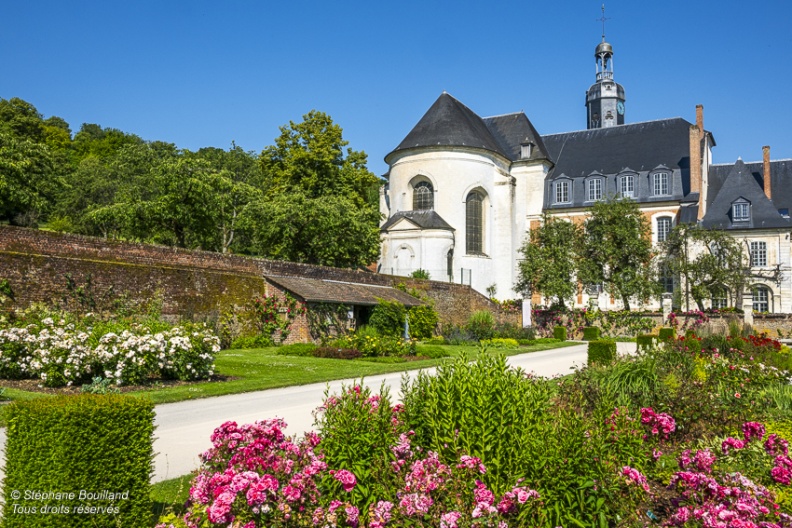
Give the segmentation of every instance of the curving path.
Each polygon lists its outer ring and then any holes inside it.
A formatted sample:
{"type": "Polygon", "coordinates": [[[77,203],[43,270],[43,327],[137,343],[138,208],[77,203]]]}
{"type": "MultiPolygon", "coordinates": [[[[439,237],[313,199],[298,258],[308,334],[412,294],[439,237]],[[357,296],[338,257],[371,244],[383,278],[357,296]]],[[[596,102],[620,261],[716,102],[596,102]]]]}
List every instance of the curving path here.
{"type": "MultiPolygon", "coordinates": [[[[156,482],[184,475],[199,467],[199,454],[210,447],[210,435],[217,426],[228,420],[244,423],[276,417],[286,419],[289,434],[301,433],[312,428],[313,422],[312,412],[321,404],[325,389],[329,387],[330,392],[339,392],[343,384],[349,385],[354,379],[298,386],[166,404],[156,405],[155,471],[152,481],[156,482]]],[[[587,345],[582,344],[569,347],[507,357],[508,364],[545,377],[568,374],[573,367],[585,365],[587,345]]],[[[393,396],[399,396],[402,372],[365,378],[365,384],[377,391],[383,383],[389,387],[393,396]]],[[[635,352],[635,343],[617,343],[620,354],[635,352]]],[[[0,428],[0,459],[4,460],[5,430],[0,428]]],[[[407,373],[412,379],[417,371],[407,373]]]]}

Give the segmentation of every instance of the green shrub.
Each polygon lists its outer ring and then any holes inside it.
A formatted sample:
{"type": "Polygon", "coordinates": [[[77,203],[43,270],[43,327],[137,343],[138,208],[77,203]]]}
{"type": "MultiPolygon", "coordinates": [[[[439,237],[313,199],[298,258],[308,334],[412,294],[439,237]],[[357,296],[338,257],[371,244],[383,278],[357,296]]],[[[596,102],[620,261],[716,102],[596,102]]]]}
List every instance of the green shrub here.
{"type": "Polygon", "coordinates": [[[597,340],[595,341],[590,341],[588,345],[588,364],[610,364],[616,359],[616,342],[612,340],[597,340]]]}
{"type": "Polygon", "coordinates": [[[516,324],[505,322],[507,323],[500,323],[495,325],[493,336],[496,338],[509,338],[518,340],[521,339],[535,339],[535,333],[533,327],[523,327],[516,324]]]}
{"type": "Polygon", "coordinates": [[[329,347],[316,347],[312,354],[315,357],[319,358],[342,359],[357,359],[363,356],[362,352],[356,349],[329,347]]]}
{"type": "Polygon", "coordinates": [[[248,349],[265,348],[275,346],[275,343],[268,337],[261,334],[253,336],[241,336],[233,340],[230,347],[232,349],[248,349]]]}
{"type": "Polygon", "coordinates": [[[392,301],[379,300],[377,306],[373,308],[371,315],[367,324],[376,329],[383,335],[394,336],[398,336],[402,335],[404,326],[406,311],[405,307],[400,303],[392,301]]]}
{"type": "Polygon", "coordinates": [[[428,357],[433,359],[445,357],[449,356],[447,349],[443,347],[435,345],[416,345],[416,355],[428,357]]]}
{"type": "Polygon", "coordinates": [[[591,341],[598,340],[601,332],[599,327],[584,327],[583,330],[583,341],[591,341]]]}
{"type": "Polygon", "coordinates": [[[114,386],[111,379],[107,378],[103,378],[100,376],[95,376],[90,384],[84,384],[81,389],[81,392],[93,394],[115,394],[120,393],[119,389],[114,386]]]}
{"type": "Polygon", "coordinates": [[[538,338],[534,340],[531,344],[551,344],[563,342],[563,340],[555,338],[551,338],[547,337],[545,338],[538,338]]]}
{"type": "Polygon", "coordinates": [[[520,346],[531,346],[537,343],[537,339],[518,339],[517,341],[520,346]]]}
{"type": "Polygon", "coordinates": [[[153,448],[154,416],[153,403],[145,399],[119,395],[83,395],[61,396],[13,403],[6,409],[7,433],[5,476],[3,487],[4,497],[12,497],[12,490],[40,490],[46,492],[74,493],[74,497],[55,501],[25,500],[24,494],[20,499],[6,502],[3,514],[4,528],[37,526],[42,527],[84,527],[105,526],[138,528],[150,515],[150,480],[153,464],[153,448]],[[15,514],[11,504],[18,504],[20,508],[41,508],[48,503],[70,513],[50,514],[15,514]],[[79,496],[81,490],[92,492],[106,491],[123,494],[116,501],[92,500],[79,496]],[[77,509],[86,505],[106,508],[98,513],[88,514],[77,509]]]}
{"type": "Polygon", "coordinates": [[[438,323],[438,315],[432,306],[425,304],[423,305],[415,306],[409,309],[409,323],[410,337],[418,339],[423,339],[433,337],[438,323]]]}
{"type": "Polygon", "coordinates": [[[652,334],[641,334],[636,337],[637,349],[640,352],[647,352],[653,347],[656,336],[652,334]]]}
{"type": "Polygon", "coordinates": [[[296,356],[312,356],[317,347],[317,345],[310,343],[296,343],[282,346],[277,349],[277,355],[296,356]]]}
{"type": "Polygon", "coordinates": [[[413,271],[410,276],[412,278],[429,280],[430,279],[430,275],[429,271],[422,269],[418,269],[413,271]]]}
{"type": "Polygon", "coordinates": [[[553,338],[554,338],[560,341],[567,341],[567,328],[563,326],[555,326],[553,330],[553,338]]]}
{"type": "Polygon", "coordinates": [[[456,326],[452,326],[452,327],[444,329],[444,334],[449,345],[477,345],[477,338],[472,332],[465,328],[456,326]]]}
{"type": "Polygon", "coordinates": [[[422,344],[429,345],[447,345],[449,344],[443,336],[437,336],[432,338],[424,340],[422,344]]]}
{"type": "Polygon", "coordinates": [[[476,339],[481,340],[490,339],[493,337],[495,325],[495,321],[491,312],[484,310],[473,312],[470,317],[466,326],[467,330],[474,335],[476,339]]]}
{"type": "Polygon", "coordinates": [[[676,338],[676,330],[671,327],[664,327],[660,329],[658,334],[659,340],[664,341],[676,338]]]}
{"type": "Polygon", "coordinates": [[[485,340],[481,341],[481,344],[492,348],[496,348],[507,349],[516,348],[519,346],[519,342],[515,339],[503,338],[492,338],[494,339],[485,340]]]}

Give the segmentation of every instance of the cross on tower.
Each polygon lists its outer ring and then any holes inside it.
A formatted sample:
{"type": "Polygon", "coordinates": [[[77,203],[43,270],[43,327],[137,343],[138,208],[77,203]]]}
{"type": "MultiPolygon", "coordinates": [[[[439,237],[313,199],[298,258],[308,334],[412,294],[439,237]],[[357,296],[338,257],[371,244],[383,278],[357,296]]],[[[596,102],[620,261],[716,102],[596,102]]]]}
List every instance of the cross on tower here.
{"type": "Polygon", "coordinates": [[[598,20],[602,22],[602,40],[604,43],[605,39],[605,21],[609,19],[605,17],[605,6],[606,5],[602,4],[602,14],[601,18],[597,19],[598,20]]]}

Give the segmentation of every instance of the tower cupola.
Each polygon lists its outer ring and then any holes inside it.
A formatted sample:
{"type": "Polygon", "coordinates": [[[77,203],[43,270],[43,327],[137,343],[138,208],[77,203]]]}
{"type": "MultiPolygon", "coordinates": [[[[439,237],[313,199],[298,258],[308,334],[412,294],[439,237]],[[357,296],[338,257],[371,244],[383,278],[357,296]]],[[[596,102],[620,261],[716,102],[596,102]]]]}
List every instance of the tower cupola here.
{"type": "Polygon", "coordinates": [[[613,46],[605,40],[605,18],[604,14],[605,8],[603,4],[601,20],[603,25],[602,39],[595,49],[596,73],[596,81],[589,89],[586,94],[587,124],[587,129],[601,128],[624,124],[625,104],[624,88],[614,81],[613,62],[613,46]]]}

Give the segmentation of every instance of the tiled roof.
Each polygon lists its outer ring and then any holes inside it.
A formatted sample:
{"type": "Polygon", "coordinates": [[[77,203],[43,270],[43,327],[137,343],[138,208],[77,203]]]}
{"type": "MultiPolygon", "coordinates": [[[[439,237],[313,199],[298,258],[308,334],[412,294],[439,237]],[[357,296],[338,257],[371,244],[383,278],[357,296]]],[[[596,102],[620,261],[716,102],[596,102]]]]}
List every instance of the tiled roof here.
{"type": "Polygon", "coordinates": [[[421,210],[419,211],[401,211],[397,212],[386,221],[381,228],[382,231],[385,231],[403,218],[409,220],[421,229],[441,229],[454,231],[454,228],[446,222],[433,210],[421,210]]]}
{"type": "Polygon", "coordinates": [[[419,300],[406,293],[391,287],[327,280],[297,277],[267,276],[266,279],[308,302],[321,302],[362,306],[372,306],[377,304],[380,299],[388,301],[395,301],[409,307],[424,304],[419,300]]]}

